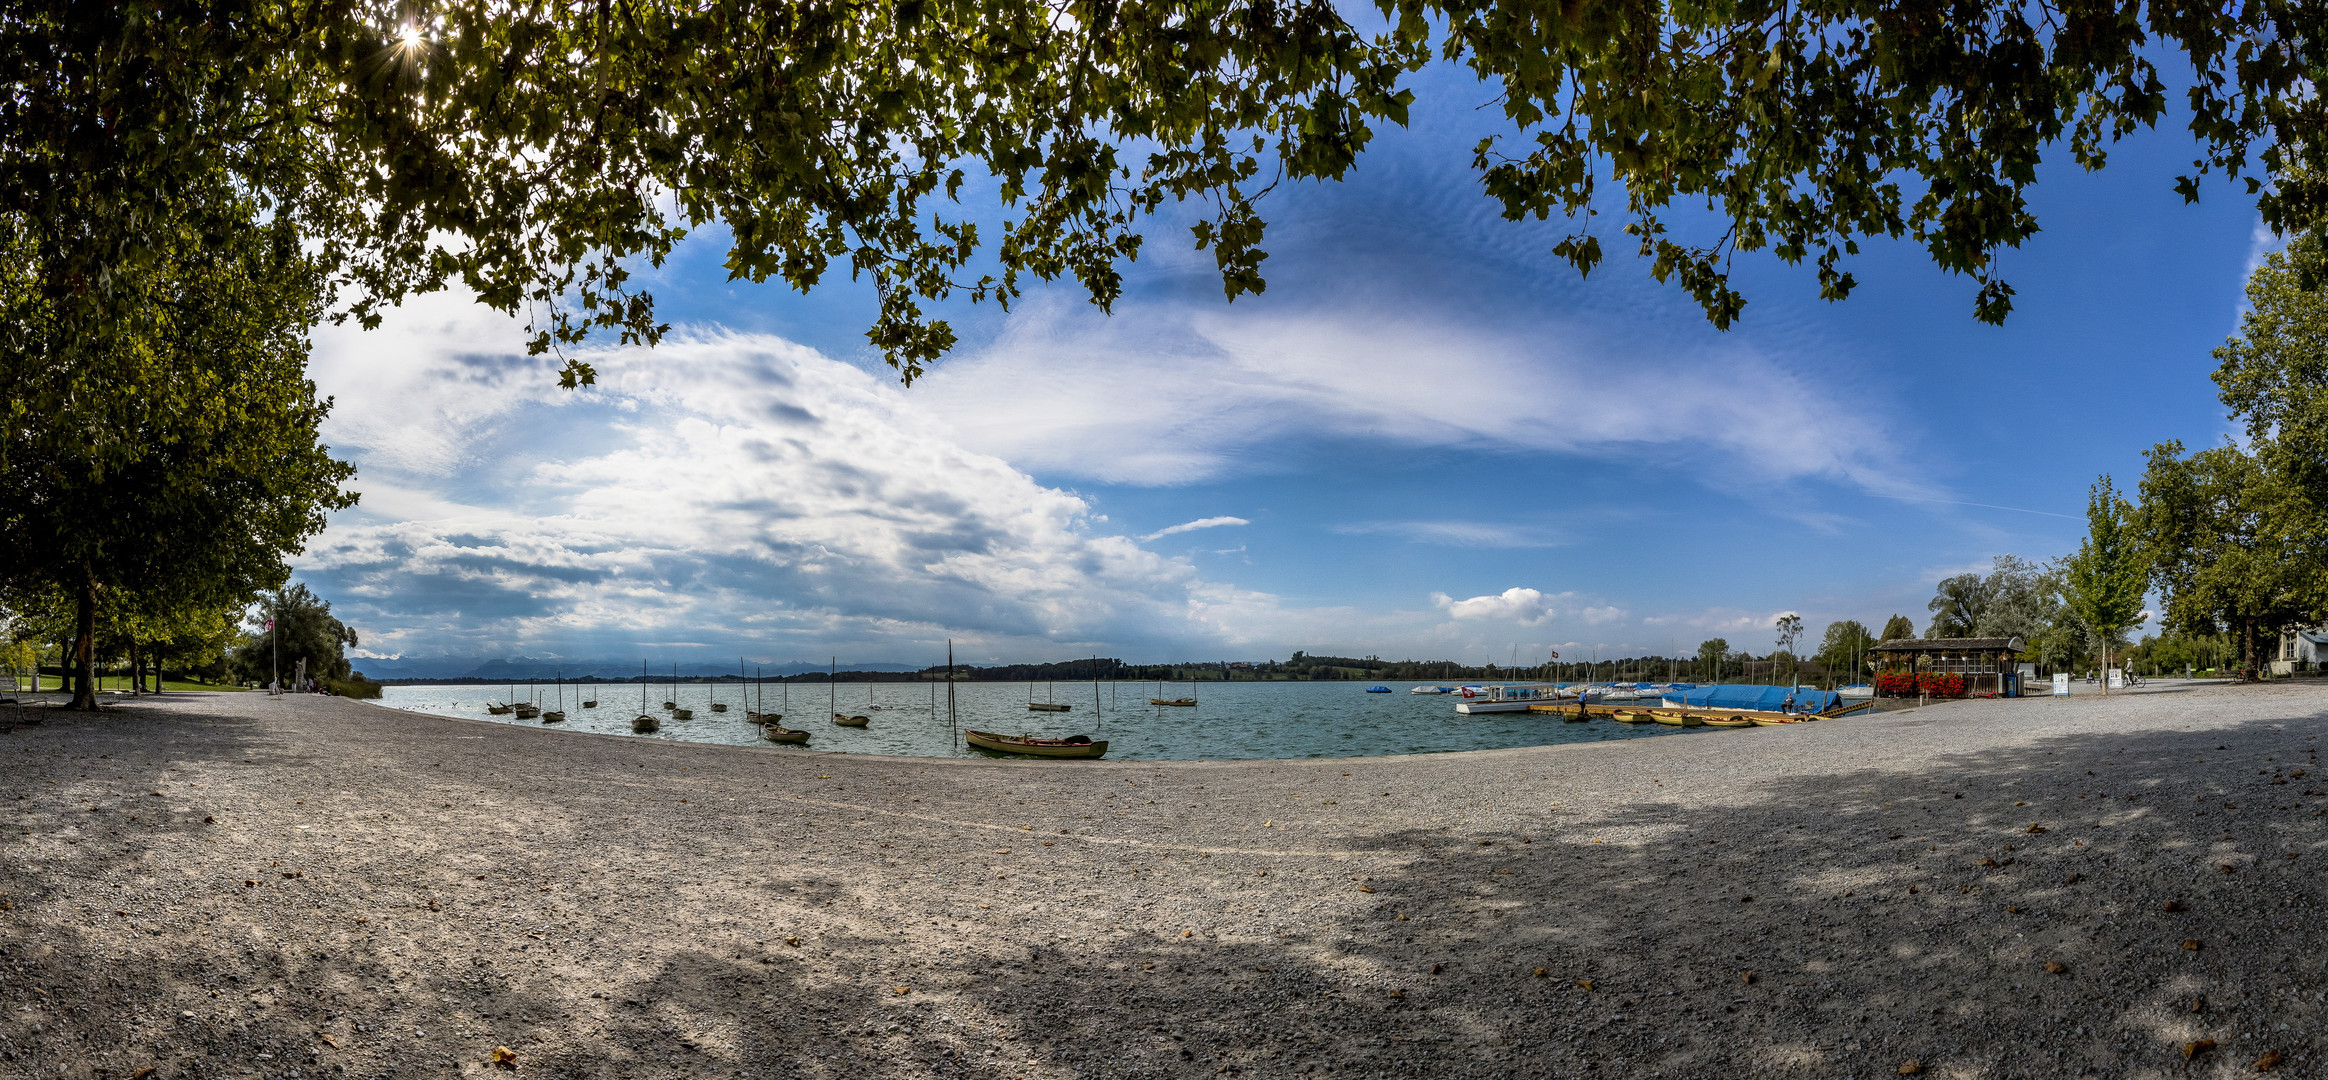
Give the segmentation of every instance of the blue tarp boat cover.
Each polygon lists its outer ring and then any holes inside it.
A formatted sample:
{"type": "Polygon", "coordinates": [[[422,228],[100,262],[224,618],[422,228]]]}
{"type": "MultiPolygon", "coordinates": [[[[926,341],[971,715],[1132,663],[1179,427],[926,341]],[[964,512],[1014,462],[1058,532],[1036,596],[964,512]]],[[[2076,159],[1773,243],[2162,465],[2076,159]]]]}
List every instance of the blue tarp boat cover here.
{"type": "Polygon", "coordinates": [[[1841,699],[1837,693],[1818,689],[1744,684],[1725,684],[1676,690],[1665,698],[1688,708],[1780,711],[1791,694],[1797,712],[1819,712],[1838,705],[1841,699]]]}

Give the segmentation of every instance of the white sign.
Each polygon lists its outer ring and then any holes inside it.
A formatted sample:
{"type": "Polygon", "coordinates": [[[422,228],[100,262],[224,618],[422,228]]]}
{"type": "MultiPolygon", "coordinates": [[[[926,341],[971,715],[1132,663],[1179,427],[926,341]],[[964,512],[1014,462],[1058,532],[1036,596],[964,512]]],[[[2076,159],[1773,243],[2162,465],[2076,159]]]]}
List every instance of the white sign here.
{"type": "Polygon", "coordinates": [[[2070,676],[2065,673],[2056,673],[2052,677],[2053,696],[2070,696],[2070,676]]]}
{"type": "Polygon", "coordinates": [[[2107,673],[2108,689],[2123,689],[2125,686],[2123,670],[2118,668],[2110,668],[2107,673]]]}

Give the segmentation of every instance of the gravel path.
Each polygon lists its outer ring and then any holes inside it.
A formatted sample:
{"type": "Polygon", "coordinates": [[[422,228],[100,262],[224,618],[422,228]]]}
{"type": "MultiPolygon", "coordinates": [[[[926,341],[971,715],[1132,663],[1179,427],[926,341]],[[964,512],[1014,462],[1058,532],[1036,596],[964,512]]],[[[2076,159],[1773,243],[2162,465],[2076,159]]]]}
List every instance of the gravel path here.
{"type": "Polygon", "coordinates": [[[1840,1076],[2032,1077],[2157,1077],[2327,1074],[2327,778],[2315,761],[2328,687],[2305,685],[2167,688],[2112,697],[1955,703],[1870,718],[1594,744],[1413,757],[1222,763],[990,762],[861,757],[592,736],[428,717],[327,698],[179,694],[83,716],[35,709],[1,742],[9,823],[0,833],[0,1077],[429,1077],[491,1073],[504,1046],[520,1073],[575,1077],[1840,1076]]]}

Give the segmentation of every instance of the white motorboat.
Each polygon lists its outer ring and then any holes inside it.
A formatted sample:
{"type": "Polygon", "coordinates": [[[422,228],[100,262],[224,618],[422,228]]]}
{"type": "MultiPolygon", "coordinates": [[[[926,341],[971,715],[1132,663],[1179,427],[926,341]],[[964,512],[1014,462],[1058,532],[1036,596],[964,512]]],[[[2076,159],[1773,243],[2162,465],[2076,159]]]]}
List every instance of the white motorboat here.
{"type": "Polygon", "coordinates": [[[1418,685],[1410,688],[1408,693],[1418,695],[1441,695],[1454,692],[1453,688],[1444,686],[1432,685],[1418,685]]]}
{"type": "Polygon", "coordinates": [[[1838,695],[1845,699],[1868,699],[1874,696],[1874,686],[1862,684],[1839,687],[1837,691],[1838,695]]]}
{"type": "Polygon", "coordinates": [[[1533,705],[1557,702],[1556,688],[1553,684],[1495,684],[1486,686],[1466,686],[1461,689],[1462,699],[1456,703],[1456,712],[1466,715],[1488,713],[1525,711],[1533,705]]]}

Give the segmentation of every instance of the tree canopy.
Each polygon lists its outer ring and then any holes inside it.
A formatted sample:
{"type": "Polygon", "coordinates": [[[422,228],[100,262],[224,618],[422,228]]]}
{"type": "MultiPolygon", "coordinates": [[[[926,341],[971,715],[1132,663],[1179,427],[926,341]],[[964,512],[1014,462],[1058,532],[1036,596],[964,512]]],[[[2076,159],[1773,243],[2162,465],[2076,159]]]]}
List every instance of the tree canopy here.
{"type": "Polygon", "coordinates": [[[0,344],[0,383],[11,387],[0,444],[0,547],[12,555],[0,568],[0,596],[15,595],[20,606],[58,591],[76,613],[78,706],[93,707],[92,650],[101,618],[130,633],[139,619],[154,637],[165,627],[201,622],[284,580],[286,559],[323,526],[325,513],[355,500],[340,487],[353,473],[317,440],[328,407],[305,376],[308,330],[321,303],[319,276],[287,223],[259,224],[248,205],[213,191],[216,202],[180,207],[165,238],[138,273],[111,286],[122,318],[96,342],[76,341],[60,313],[69,306],[32,284],[50,252],[37,232],[0,233],[0,304],[14,333],[0,344]]]}
{"type": "Polygon", "coordinates": [[[2138,533],[2129,521],[2134,509],[2119,497],[2110,478],[2105,475],[2089,491],[2088,533],[2077,551],[2065,563],[2064,590],[2066,607],[2100,642],[2106,667],[2110,643],[2140,616],[2151,564],[2140,545],[2138,533]]]}
{"type": "MultiPolygon", "coordinates": [[[[1846,265],[1863,237],[1904,238],[1975,283],[1976,316],[2002,320],[2012,300],[1995,258],[2039,229],[2023,194],[2049,151],[2099,169],[2113,140],[2159,122],[2170,98],[2159,64],[2187,62],[2197,75],[2181,97],[2203,153],[2177,185],[2193,199],[2206,172],[2242,178],[2276,228],[2319,221],[2320,96],[2323,44],[2309,6],[2295,0],[2106,5],[1971,0],[1946,9],[1894,0],[1822,5],[1522,4],[1499,0],[1378,0],[1365,24],[1324,0],[921,0],[889,5],[804,5],[786,0],[630,0],[420,4],[406,0],[0,1],[0,215],[40,240],[39,287],[96,350],[119,289],[156,256],[155,235],[188,190],[223,176],[309,243],[350,314],[367,322],[408,294],[456,284],[534,322],[539,350],[600,330],[651,343],[665,330],[633,278],[695,230],[725,228],[729,274],[810,289],[837,271],[869,279],[881,303],[868,337],[909,379],[955,339],[922,305],[960,295],[1009,302],[1026,280],[1071,277],[1102,307],[1114,301],[1148,215],[1186,201],[1201,206],[1190,241],[1212,251],[1228,296],[1264,288],[1260,197],[1280,183],[1344,175],[1384,123],[1406,123],[1413,74],[1436,60],[1460,63],[1495,90],[1499,112],[1471,155],[1485,194],[1511,219],[1563,216],[1575,225],[1554,251],[1589,272],[1618,234],[1726,327],[1746,305],[1728,278],[1732,254],[1756,250],[1815,265],[1821,294],[1839,300],[1856,286],[1846,265]],[[958,201],[966,185],[1000,199],[999,223],[958,201]]],[[[568,359],[564,380],[589,382],[588,365],[568,359]]]]}

